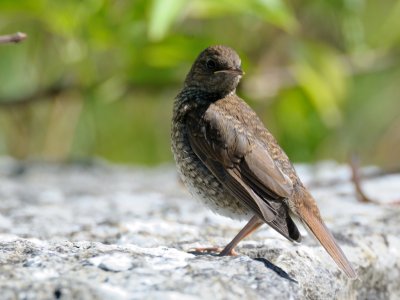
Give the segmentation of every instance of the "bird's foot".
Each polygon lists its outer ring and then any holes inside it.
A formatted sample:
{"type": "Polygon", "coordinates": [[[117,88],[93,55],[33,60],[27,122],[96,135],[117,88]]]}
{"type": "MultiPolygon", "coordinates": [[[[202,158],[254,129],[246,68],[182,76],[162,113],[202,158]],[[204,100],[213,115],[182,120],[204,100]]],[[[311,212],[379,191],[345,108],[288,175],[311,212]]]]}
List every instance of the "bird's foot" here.
{"type": "Polygon", "coordinates": [[[189,251],[189,253],[196,254],[208,254],[222,256],[238,256],[239,254],[233,249],[232,249],[229,251],[223,251],[226,249],[219,247],[200,247],[196,248],[193,248],[195,249],[189,251]]]}

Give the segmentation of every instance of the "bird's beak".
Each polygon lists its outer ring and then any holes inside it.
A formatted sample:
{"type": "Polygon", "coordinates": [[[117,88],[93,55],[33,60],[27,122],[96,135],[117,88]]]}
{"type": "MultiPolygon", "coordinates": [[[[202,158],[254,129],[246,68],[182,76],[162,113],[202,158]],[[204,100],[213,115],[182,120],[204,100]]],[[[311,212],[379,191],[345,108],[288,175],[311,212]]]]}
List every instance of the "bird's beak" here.
{"type": "Polygon", "coordinates": [[[245,73],[240,67],[234,70],[237,74],[242,76],[246,74],[245,73]]]}
{"type": "Polygon", "coordinates": [[[221,73],[229,73],[242,76],[242,75],[246,74],[245,73],[240,67],[235,69],[231,69],[215,71],[214,74],[221,73]]]}

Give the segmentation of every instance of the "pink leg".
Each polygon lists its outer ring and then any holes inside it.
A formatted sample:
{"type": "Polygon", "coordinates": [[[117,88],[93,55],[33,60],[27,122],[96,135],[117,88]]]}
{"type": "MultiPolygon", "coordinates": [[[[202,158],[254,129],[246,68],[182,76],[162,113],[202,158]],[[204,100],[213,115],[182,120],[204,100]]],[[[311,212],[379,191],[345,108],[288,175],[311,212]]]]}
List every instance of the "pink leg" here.
{"type": "Polygon", "coordinates": [[[245,238],[251,234],[257,229],[264,223],[259,217],[255,215],[250,220],[233,239],[220,253],[219,256],[235,256],[238,254],[234,250],[238,243],[245,238]]]}
{"type": "Polygon", "coordinates": [[[257,216],[255,214],[250,220],[233,239],[224,249],[219,248],[221,247],[198,248],[195,249],[194,252],[205,252],[203,253],[220,252],[218,256],[236,256],[238,255],[234,249],[240,241],[248,236],[261,226],[261,225],[265,223],[257,216]]]}

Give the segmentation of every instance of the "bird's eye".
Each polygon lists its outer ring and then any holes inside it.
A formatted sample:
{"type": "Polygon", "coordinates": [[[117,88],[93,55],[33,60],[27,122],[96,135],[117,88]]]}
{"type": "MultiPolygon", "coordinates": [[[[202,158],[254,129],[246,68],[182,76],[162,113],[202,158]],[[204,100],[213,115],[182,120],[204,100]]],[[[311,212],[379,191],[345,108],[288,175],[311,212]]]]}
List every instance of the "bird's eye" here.
{"type": "Polygon", "coordinates": [[[216,67],[216,62],[214,60],[210,59],[206,61],[206,65],[207,69],[212,70],[214,70],[216,67]]]}

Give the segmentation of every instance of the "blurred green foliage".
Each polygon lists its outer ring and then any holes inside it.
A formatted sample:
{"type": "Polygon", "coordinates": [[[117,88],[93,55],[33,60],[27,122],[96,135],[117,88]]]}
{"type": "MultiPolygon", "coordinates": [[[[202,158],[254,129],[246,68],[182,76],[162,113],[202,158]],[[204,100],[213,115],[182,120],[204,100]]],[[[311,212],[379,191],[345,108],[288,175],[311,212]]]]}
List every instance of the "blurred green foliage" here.
{"type": "Polygon", "coordinates": [[[0,153],[9,154],[21,159],[34,158],[61,160],[99,156],[116,162],[150,164],[170,161],[169,131],[173,99],[178,92],[186,74],[198,53],[208,45],[225,44],[234,47],[241,56],[246,74],[237,92],[256,110],[294,161],[312,161],[320,159],[345,159],[350,152],[358,152],[366,162],[387,165],[398,164],[400,154],[400,2],[395,0],[376,1],[368,0],[299,1],[261,0],[221,1],[209,0],[160,0],[146,1],[110,0],[62,1],[40,0],[1,0],[0,5],[0,35],[21,31],[28,34],[28,39],[19,45],[0,45],[0,153]]]}

